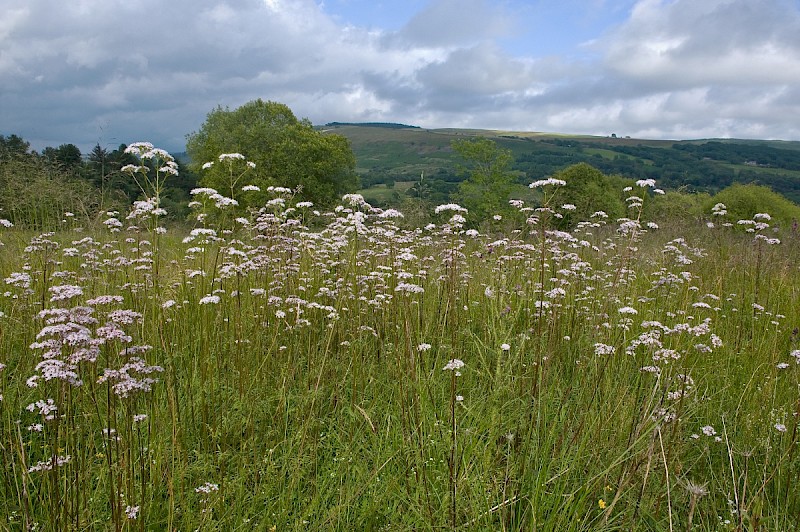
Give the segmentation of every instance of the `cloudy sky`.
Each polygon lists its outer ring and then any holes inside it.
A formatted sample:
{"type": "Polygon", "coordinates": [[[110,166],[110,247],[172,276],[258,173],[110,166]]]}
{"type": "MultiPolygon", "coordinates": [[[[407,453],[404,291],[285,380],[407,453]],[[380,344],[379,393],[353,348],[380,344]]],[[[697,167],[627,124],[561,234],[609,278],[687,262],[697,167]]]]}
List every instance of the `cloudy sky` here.
{"type": "Polygon", "coordinates": [[[186,134],[199,129],[207,113],[218,105],[232,109],[255,98],[284,102],[298,115],[318,124],[334,121],[394,121],[428,127],[462,127],[679,139],[718,137],[800,139],[800,0],[227,0],[0,0],[0,134],[19,134],[36,148],[70,142],[87,152],[95,143],[110,146],[146,139],[170,151],[182,151],[186,134]]]}

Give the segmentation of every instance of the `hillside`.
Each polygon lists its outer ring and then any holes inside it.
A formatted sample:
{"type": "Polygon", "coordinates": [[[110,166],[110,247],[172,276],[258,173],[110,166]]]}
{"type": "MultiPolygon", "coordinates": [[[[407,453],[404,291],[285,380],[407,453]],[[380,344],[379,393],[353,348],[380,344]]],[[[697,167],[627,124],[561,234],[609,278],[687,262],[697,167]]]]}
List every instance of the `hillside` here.
{"type": "Polygon", "coordinates": [[[393,203],[412,193],[423,175],[432,199],[445,200],[463,178],[456,173],[457,159],[450,147],[451,140],[472,136],[486,137],[511,150],[515,158],[514,170],[518,173],[520,186],[552,174],[570,165],[585,162],[608,174],[617,174],[635,179],[654,178],[662,188],[714,193],[735,182],[756,183],[768,186],[795,202],[800,202],[800,141],[709,139],[679,141],[636,139],[612,136],[606,137],[565,135],[546,133],[461,129],[426,129],[398,124],[346,124],[332,123],[319,129],[346,136],[351,141],[365,195],[379,203],[393,203]]]}

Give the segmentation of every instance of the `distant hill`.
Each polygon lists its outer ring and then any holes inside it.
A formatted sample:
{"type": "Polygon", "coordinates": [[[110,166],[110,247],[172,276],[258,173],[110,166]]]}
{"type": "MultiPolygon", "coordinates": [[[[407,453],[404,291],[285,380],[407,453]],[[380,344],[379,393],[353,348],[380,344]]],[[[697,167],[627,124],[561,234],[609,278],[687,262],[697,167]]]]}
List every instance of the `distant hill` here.
{"type": "Polygon", "coordinates": [[[414,126],[396,123],[373,122],[359,123],[336,122],[333,122],[326,124],[326,127],[347,126],[370,127],[376,127],[392,129],[398,129],[413,128],[419,129],[419,126],[414,126]]]}
{"type": "Polygon", "coordinates": [[[585,162],[608,174],[616,174],[635,179],[655,178],[661,188],[708,192],[713,193],[735,182],[754,183],[768,186],[795,202],[800,203],[800,141],[721,139],[701,139],[680,141],[637,139],[621,136],[567,135],[548,133],[469,129],[427,129],[399,124],[366,123],[352,124],[333,122],[320,129],[324,132],[334,132],[349,138],[357,159],[357,168],[365,191],[377,202],[393,203],[402,198],[423,176],[434,200],[446,200],[463,178],[456,174],[457,159],[450,147],[451,140],[468,137],[486,137],[511,150],[515,158],[514,170],[518,173],[520,186],[548,176],[573,164],[585,162]]]}

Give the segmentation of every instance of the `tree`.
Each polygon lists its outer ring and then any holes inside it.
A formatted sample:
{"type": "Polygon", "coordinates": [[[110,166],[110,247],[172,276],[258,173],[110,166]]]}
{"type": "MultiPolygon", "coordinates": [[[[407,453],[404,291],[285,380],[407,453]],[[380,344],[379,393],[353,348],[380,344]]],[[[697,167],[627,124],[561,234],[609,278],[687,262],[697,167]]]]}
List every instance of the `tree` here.
{"type": "Polygon", "coordinates": [[[769,213],[773,219],[772,225],[780,225],[784,227],[791,227],[795,222],[800,221],[800,206],[794,203],[767,187],[753,184],[743,184],[735,183],[721,191],[706,201],[704,210],[706,214],[710,213],[713,205],[717,203],[723,203],[726,207],[728,221],[736,222],[741,219],[751,219],[756,213],[769,213]]]}
{"type": "Polygon", "coordinates": [[[457,197],[460,203],[469,210],[469,220],[474,223],[480,223],[493,215],[507,212],[509,208],[507,203],[515,181],[515,175],[510,171],[513,160],[510,150],[501,148],[492,140],[483,137],[474,139],[459,139],[452,142],[451,146],[465,161],[467,165],[459,166],[459,172],[469,177],[459,184],[457,197]]]}
{"type": "Polygon", "coordinates": [[[204,163],[217,161],[219,155],[227,153],[240,153],[257,166],[241,185],[257,185],[263,190],[270,185],[299,189],[299,198],[321,205],[330,204],[344,194],[357,188],[358,180],[355,170],[355,158],[348,139],[343,136],[315,131],[308,119],[299,120],[285,104],[257,99],[232,111],[227,108],[218,107],[210,112],[200,129],[187,136],[187,151],[191,159],[191,169],[201,174],[201,183],[228,193],[230,185],[220,173],[209,172],[206,176],[201,170],[204,163]]]}
{"type": "Polygon", "coordinates": [[[29,154],[30,144],[22,138],[14,134],[7,137],[0,135],[0,158],[3,158],[13,156],[21,156],[29,154]]]}
{"type": "Polygon", "coordinates": [[[563,228],[570,228],[580,221],[589,220],[592,214],[598,211],[604,211],[612,220],[626,215],[626,205],[622,196],[622,190],[627,184],[624,179],[617,176],[608,176],[599,170],[586,163],[578,163],[556,173],[551,177],[565,181],[566,185],[559,189],[558,203],[555,207],[565,204],[574,205],[576,209],[559,211],[564,216],[557,225],[563,228]]]}
{"type": "Polygon", "coordinates": [[[56,148],[48,147],[44,148],[42,155],[52,164],[57,165],[66,170],[76,170],[82,165],[82,155],[80,149],[73,144],[62,144],[56,148]]]}

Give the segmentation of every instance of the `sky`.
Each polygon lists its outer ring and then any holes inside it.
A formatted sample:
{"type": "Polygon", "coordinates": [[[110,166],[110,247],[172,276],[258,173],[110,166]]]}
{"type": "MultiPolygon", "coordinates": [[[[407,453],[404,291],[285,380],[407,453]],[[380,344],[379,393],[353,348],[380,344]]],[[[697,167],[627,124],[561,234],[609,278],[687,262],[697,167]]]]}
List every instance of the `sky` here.
{"type": "Polygon", "coordinates": [[[86,153],[96,144],[109,148],[144,140],[170,151],[183,151],[186,135],[199,129],[209,112],[218,106],[232,109],[257,98],[281,102],[316,125],[331,122],[398,122],[428,128],[452,127],[623,136],[654,139],[757,138],[800,140],[800,0],[227,0],[0,0],[0,134],[22,136],[36,149],[73,142],[86,153]]]}

